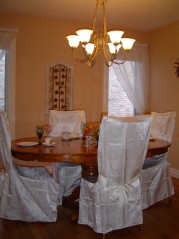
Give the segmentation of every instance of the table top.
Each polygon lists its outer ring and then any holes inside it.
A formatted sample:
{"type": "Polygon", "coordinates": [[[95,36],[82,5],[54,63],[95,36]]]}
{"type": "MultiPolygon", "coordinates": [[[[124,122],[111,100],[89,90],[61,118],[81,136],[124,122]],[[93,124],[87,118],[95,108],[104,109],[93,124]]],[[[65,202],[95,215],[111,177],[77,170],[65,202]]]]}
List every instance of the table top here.
{"type": "MultiPolygon", "coordinates": [[[[11,151],[13,156],[19,159],[27,161],[32,161],[34,160],[42,162],[62,162],[83,163],[84,159],[86,163],[88,161],[94,161],[94,164],[95,163],[97,156],[97,147],[88,148],[84,147],[83,146],[83,142],[84,143],[82,139],[72,139],[67,141],[61,140],[63,139],[59,137],[57,138],[53,138],[53,142],[55,142],[55,146],[51,146],[37,145],[30,147],[25,147],[17,145],[17,143],[22,142],[38,142],[38,138],[37,137],[34,137],[30,138],[26,138],[15,140],[12,141],[11,146],[11,151]]],[[[42,139],[42,144],[44,141],[44,139],[42,139]]]]}
{"type": "MultiPolygon", "coordinates": [[[[68,162],[85,164],[89,165],[90,164],[92,165],[97,164],[97,147],[89,148],[83,147],[83,139],[73,139],[69,141],[64,141],[60,138],[54,138],[55,145],[50,147],[42,145],[36,145],[28,147],[22,146],[17,145],[17,143],[24,142],[38,142],[38,137],[32,137],[30,138],[25,138],[12,141],[11,148],[12,155],[17,158],[21,160],[29,161],[33,161],[35,160],[41,162],[68,162]]],[[[164,153],[168,151],[168,147],[170,147],[170,143],[166,141],[159,139],[156,139],[149,141],[149,143],[146,157],[151,157],[156,154],[164,153]]],[[[44,139],[41,141],[44,142],[44,139]]]]}

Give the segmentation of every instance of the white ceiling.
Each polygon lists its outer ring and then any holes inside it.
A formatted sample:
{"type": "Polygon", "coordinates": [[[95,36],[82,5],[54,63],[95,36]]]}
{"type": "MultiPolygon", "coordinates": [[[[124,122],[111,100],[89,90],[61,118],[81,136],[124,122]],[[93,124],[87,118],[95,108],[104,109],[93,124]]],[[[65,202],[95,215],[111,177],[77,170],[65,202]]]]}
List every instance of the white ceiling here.
{"type": "MultiPolygon", "coordinates": [[[[123,28],[134,30],[145,31],[145,32],[150,31],[179,20],[179,0],[107,0],[106,9],[107,22],[107,26],[117,26],[123,28]]],[[[15,13],[35,16],[39,16],[74,21],[82,21],[88,23],[92,23],[96,0],[0,0],[0,13],[15,13]]],[[[101,20],[99,12],[97,20],[101,20]]],[[[98,11],[101,12],[101,9],[98,11]]]]}

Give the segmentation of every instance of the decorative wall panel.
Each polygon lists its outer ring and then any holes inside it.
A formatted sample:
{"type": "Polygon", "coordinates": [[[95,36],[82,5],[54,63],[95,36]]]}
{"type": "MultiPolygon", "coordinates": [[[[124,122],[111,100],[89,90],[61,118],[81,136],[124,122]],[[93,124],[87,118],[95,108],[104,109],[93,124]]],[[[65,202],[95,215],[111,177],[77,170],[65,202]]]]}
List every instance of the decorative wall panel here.
{"type": "Polygon", "coordinates": [[[54,110],[67,111],[72,109],[72,68],[69,67],[64,64],[60,63],[56,63],[48,66],[48,73],[46,91],[46,112],[47,114],[49,110],[54,110]]]}

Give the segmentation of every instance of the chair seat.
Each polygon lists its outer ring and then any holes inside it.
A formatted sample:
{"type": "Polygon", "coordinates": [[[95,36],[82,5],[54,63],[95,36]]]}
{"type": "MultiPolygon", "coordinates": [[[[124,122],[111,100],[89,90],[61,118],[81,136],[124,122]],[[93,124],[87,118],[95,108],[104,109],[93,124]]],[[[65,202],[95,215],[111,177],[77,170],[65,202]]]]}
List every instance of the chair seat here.
{"type": "Polygon", "coordinates": [[[41,180],[45,180],[51,178],[53,177],[51,176],[46,168],[38,167],[27,167],[19,166],[14,164],[15,167],[20,175],[27,178],[41,180]]]}
{"type": "Polygon", "coordinates": [[[156,155],[152,157],[145,158],[144,161],[142,169],[144,169],[148,168],[153,167],[161,163],[165,156],[165,154],[160,154],[162,155],[156,155]]]}

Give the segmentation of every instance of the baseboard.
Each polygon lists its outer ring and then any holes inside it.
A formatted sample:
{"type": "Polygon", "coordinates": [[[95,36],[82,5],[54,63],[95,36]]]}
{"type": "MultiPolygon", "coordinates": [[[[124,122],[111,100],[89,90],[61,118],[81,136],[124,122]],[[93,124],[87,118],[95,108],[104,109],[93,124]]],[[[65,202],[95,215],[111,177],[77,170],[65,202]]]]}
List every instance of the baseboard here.
{"type": "Polygon", "coordinates": [[[170,173],[172,177],[179,179],[179,170],[172,168],[170,168],[170,173]]]}

